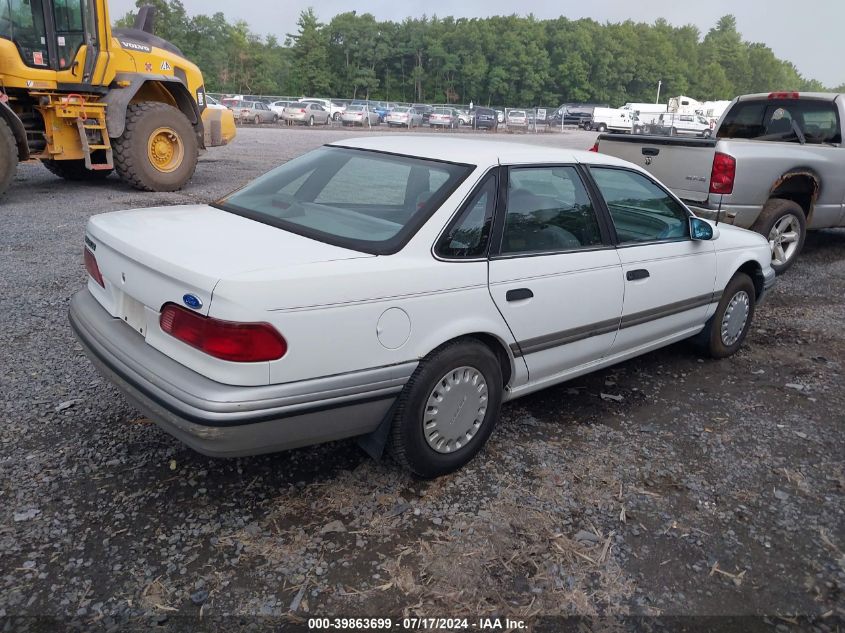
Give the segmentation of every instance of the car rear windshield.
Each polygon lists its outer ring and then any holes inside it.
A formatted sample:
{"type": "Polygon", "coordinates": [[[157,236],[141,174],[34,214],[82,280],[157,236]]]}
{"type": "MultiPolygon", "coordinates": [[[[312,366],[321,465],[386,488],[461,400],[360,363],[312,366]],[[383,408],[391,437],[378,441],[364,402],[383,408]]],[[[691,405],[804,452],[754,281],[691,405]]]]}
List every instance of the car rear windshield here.
{"type": "Polygon", "coordinates": [[[351,105],[347,107],[347,111],[361,111],[363,110],[365,106],[357,105],[351,105]]]}
{"type": "Polygon", "coordinates": [[[261,177],[212,206],[261,222],[324,242],[373,254],[387,254],[397,252],[471,172],[474,166],[358,149],[326,146],[290,161],[261,177]]]}
{"type": "Polygon", "coordinates": [[[729,138],[750,139],[766,141],[784,141],[814,143],[841,143],[841,126],[834,101],[807,99],[766,99],[738,102],[726,113],[725,118],[717,132],[717,138],[729,138]]]}

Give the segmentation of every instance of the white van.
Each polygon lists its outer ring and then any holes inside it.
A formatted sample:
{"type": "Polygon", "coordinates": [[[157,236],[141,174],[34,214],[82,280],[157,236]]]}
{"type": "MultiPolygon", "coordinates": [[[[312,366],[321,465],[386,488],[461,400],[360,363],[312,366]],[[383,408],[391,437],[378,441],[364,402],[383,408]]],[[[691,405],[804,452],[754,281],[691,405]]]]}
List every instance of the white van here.
{"type": "Polygon", "coordinates": [[[632,129],[632,116],[631,110],[611,108],[598,108],[594,108],[592,120],[588,129],[604,132],[608,131],[615,132],[626,132],[630,133],[632,129]]]}
{"type": "Polygon", "coordinates": [[[660,115],[666,113],[668,109],[667,104],[643,103],[628,103],[621,109],[630,111],[632,114],[632,132],[636,134],[648,133],[652,127],[656,125],[659,119],[660,115]]]}
{"type": "Polygon", "coordinates": [[[713,130],[712,123],[699,114],[683,114],[667,113],[660,116],[660,119],[656,127],[660,133],[674,136],[679,135],[692,135],[700,137],[709,138],[712,134],[713,130]]]}

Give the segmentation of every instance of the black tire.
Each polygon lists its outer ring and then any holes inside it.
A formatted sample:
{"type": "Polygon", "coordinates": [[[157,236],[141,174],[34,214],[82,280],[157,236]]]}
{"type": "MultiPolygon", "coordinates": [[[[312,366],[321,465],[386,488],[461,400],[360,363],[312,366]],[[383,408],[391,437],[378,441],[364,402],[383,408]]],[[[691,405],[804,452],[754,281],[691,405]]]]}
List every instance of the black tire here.
{"type": "Polygon", "coordinates": [[[277,124],[279,119],[278,115],[274,115],[273,118],[272,122],[274,125],[277,124]]]}
{"type": "Polygon", "coordinates": [[[703,138],[708,139],[710,138],[712,133],[710,129],[703,131],[702,136],[703,138]]]}
{"type": "MultiPolygon", "coordinates": [[[[106,179],[113,171],[113,169],[105,170],[90,170],[85,167],[84,160],[80,159],[78,160],[43,160],[41,161],[45,168],[55,175],[66,180],[73,181],[101,181],[106,179]]],[[[98,150],[93,153],[92,158],[94,162],[103,162],[105,159],[104,150],[98,150]]]]}
{"type": "Polygon", "coordinates": [[[333,116],[332,114],[332,119],[333,117],[334,121],[338,121],[340,119],[341,115],[339,112],[335,112],[333,116]]]}
{"type": "Polygon", "coordinates": [[[802,207],[793,201],[784,199],[771,199],[766,204],[751,229],[768,238],[772,247],[772,267],[778,275],[787,271],[795,262],[802,251],[806,236],[806,219],[802,207]],[[789,216],[793,216],[796,221],[798,235],[797,246],[782,263],[776,263],[778,241],[777,236],[773,234],[773,229],[789,216]]]}
{"type": "Polygon", "coordinates": [[[309,127],[313,127],[314,125],[314,119],[313,115],[309,117],[307,124],[309,127]]]}
{"type": "Polygon", "coordinates": [[[148,191],[175,191],[184,186],[194,174],[198,158],[198,142],[194,129],[183,113],[170,105],[157,102],[143,102],[129,105],[127,109],[126,126],[122,136],[112,140],[115,168],[121,178],[136,189],[148,191]],[[177,167],[173,171],[165,172],[160,170],[150,161],[148,148],[153,132],[162,127],[168,127],[176,133],[183,147],[183,156],[177,167]]]}
{"type": "Polygon", "coordinates": [[[604,124],[602,123],[597,126],[597,131],[601,133],[606,132],[607,130],[607,126],[604,124]]]}
{"type": "Polygon", "coordinates": [[[261,123],[261,120],[259,115],[255,115],[253,119],[253,124],[257,126],[258,125],[261,123]]]}
{"type": "Polygon", "coordinates": [[[747,274],[738,271],[729,282],[724,291],[714,314],[708,321],[701,333],[695,336],[693,340],[697,347],[703,352],[713,358],[723,358],[733,355],[742,345],[752,324],[755,310],[756,298],[756,290],[753,282],[747,274]],[[727,342],[723,336],[722,323],[726,312],[736,297],[740,296],[744,292],[747,300],[747,317],[735,341],[729,337],[727,342]]]}
{"type": "Polygon", "coordinates": [[[18,150],[16,141],[11,129],[5,120],[0,117],[0,196],[2,196],[8,188],[15,176],[18,164],[18,150]]]}
{"type": "Polygon", "coordinates": [[[434,478],[456,470],[470,461],[487,441],[498,419],[503,389],[501,367],[495,354],[485,345],[475,339],[462,339],[442,346],[423,359],[406,385],[398,400],[389,443],[389,450],[396,461],[417,476],[424,478],[434,478]],[[470,367],[481,373],[487,385],[486,411],[475,434],[465,445],[452,452],[442,454],[431,447],[425,437],[424,418],[428,399],[433,390],[451,371],[463,367],[470,367]]]}

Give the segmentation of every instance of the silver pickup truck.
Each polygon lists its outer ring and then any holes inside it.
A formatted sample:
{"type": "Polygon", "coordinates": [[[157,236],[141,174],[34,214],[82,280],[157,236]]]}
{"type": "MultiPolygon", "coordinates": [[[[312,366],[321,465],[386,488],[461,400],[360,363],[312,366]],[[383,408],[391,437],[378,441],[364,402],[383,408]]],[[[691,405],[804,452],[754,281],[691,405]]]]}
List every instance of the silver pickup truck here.
{"type": "Polygon", "coordinates": [[[722,116],[711,139],[631,135],[599,135],[595,150],[642,165],[683,199],[697,215],[751,229],[768,237],[772,250],[772,266],[779,274],[788,269],[801,251],[807,230],[845,226],[845,148],[842,143],[842,126],[845,121],[845,94],[775,92],[742,96],[735,99],[722,116]]]}

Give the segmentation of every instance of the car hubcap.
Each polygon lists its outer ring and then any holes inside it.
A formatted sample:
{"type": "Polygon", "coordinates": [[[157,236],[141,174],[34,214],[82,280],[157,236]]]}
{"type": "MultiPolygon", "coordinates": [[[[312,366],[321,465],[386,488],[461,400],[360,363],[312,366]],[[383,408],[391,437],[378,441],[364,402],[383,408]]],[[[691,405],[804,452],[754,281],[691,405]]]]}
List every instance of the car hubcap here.
{"type": "Polygon", "coordinates": [[[771,230],[768,238],[770,244],[772,255],[772,262],[776,265],[784,265],[795,255],[798,247],[801,229],[800,223],[797,217],[793,214],[788,214],[777,220],[771,230]]]}
{"type": "Polygon", "coordinates": [[[148,157],[153,166],[159,171],[165,173],[169,173],[174,171],[179,167],[182,162],[184,154],[184,149],[179,136],[174,130],[170,128],[163,127],[155,130],[151,135],[148,150],[148,157]]]}
{"type": "Polygon", "coordinates": [[[747,323],[750,311],[750,298],[745,290],[736,293],[731,299],[724,313],[721,324],[721,337],[723,344],[729,347],[735,344],[741,335],[747,323]]]}
{"type": "Polygon", "coordinates": [[[482,424],[486,413],[488,400],[488,387],[483,375],[476,368],[463,366],[450,371],[441,378],[434,387],[427,400],[423,421],[423,429],[426,440],[431,448],[440,453],[451,453],[465,446],[475,436],[482,424]]]}

